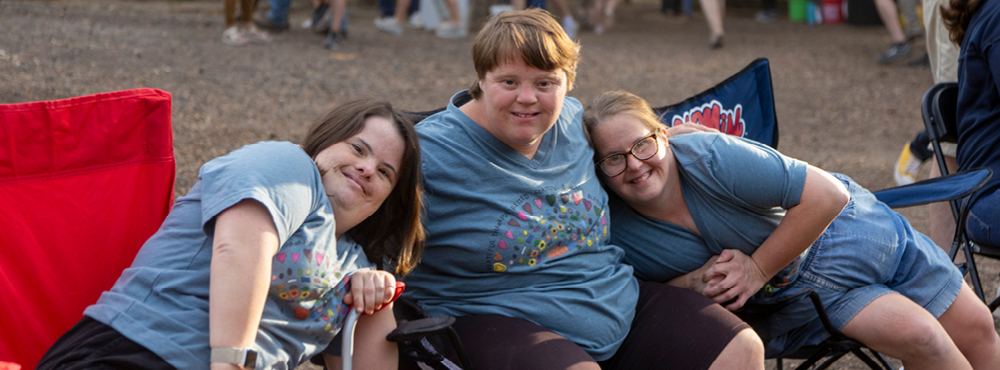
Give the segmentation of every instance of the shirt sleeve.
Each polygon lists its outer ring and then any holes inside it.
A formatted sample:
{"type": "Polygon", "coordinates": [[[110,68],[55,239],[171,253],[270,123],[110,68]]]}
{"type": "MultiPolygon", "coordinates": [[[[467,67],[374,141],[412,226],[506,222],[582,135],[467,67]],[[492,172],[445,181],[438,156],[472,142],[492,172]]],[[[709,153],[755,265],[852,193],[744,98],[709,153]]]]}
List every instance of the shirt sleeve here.
{"type": "Polygon", "coordinates": [[[807,164],[799,160],[785,156],[768,146],[746,139],[723,134],[695,133],[675,137],[671,139],[671,146],[684,174],[693,185],[701,187],[718,198],[755,210],[765,210],[777,207],[787,209],[795,206],[799,203],[805,180],[807,164]]]}
{"type": "Polygon", "coordinates": [[[202,204],[202,227],[210,236],[214,229],[214,219],[219,213],[245,199],[255,200],[266,207],[272,218],[279,237],[279,245],[283,245],[292,233],[300,227],[308,216],[318,208],[320,196],[324,194],[320,177],[314,163],[298,146],[288,143],[259,143],[243,147],[229,154],[206,163],[201,169],[199,177],[203,187],[202,204]]]}

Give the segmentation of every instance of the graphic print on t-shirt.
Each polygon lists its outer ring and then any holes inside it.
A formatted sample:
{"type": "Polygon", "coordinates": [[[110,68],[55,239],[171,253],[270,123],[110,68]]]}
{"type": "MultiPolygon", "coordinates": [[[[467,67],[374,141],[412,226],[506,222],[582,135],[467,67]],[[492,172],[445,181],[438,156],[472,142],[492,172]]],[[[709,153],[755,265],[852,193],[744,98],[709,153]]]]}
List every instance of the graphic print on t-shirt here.
{"type": "Polygon", "coordinates": [[[541,189],[532,194],[523,195],[503,214],[498,217],[496,227],[493,232],[487,258],[494,272],[503,272],[517,268],[530,268],[573,251],[595,245],[603,238],[607,236],[606,210],[593,201],[580,190],[573,190],[555,193],[548,189],[541,189]]]}
{"type": "Polygon", "coordinates": [[[325,254],[300,246],[287,246],[273,257],[271,284],[269,294],[284,310],[292,312],[294,318],[298,320],[311,320],[320,325],[332,335],[339,331],[348,309],[342,302],[342,297],[351,276],[344,276],[325,254]]]}

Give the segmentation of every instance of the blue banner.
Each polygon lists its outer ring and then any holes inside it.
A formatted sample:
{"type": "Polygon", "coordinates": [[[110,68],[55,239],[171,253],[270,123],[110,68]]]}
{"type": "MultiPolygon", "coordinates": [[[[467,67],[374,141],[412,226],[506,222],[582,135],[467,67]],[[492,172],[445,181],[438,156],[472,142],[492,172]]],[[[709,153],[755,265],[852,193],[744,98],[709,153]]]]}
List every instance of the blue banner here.
{"type": "Polygon", "coordinates": [[[776,148],[778,143],[778,128],[774,105],[773,93],[768,60],[762,58],[755,60],[742,70],[713,87],[681,102],[654,109],[660,116],[661,121],[668,126],[691,122],[717,129],[721,132],[754,140],[776,148]]]}

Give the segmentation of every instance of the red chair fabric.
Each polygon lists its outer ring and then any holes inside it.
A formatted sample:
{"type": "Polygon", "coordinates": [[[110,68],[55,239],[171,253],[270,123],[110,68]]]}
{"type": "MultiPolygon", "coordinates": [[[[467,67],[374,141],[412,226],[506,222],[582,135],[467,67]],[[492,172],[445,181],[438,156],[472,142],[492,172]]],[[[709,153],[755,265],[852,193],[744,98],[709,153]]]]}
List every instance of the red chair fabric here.
{"type": "Polygon", "coordinates": [[[0,303],[0,360],[18,363],[31,370],[55,340],[82,318],[83,310],[114,284],[123,269],[129,266],[145,240],[157,230],[172,206],[175,171],[171,125],[171,102],[169,92],[152,89],[138,89],[52,101],[0,105],[0,303]]]}

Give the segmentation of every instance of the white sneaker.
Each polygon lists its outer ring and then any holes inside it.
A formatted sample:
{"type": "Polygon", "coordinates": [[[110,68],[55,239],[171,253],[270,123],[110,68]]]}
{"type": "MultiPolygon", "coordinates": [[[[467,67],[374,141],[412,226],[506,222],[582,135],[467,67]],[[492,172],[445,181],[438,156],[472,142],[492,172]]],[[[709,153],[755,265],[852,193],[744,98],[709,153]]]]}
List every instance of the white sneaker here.
{"type": "Polygon", "coordinates": [[[252,24],[242,31],[244,36],[250,43],[267,43],[271,42],[271,38],[269,34],[265,31],[261,30],[252,24]]]}
{"type": "Polygon", "coordinates": [[[411,14],[408,20],[408,27],[416,29],[423,29],[425,24],[422,16],[419,11],[415,11],[415,12],[411,14]]]}
{"type": "Polygon", "coordinates": [[[374,21],[376,27],[384,32],[396,35],[401,35],[405,32],[402,27],[394,17],[386,17],[382,18],[376,18],[374,21]]]}
{"type": "Polygon", "coordinates": [[[467,31],[463,29],[457,24],[446,22],[442,22],[438,24],[435,30],[435,35],[439,38],[452,39],[463,38],[467,36],[467,31]]]}
{"type": "Polygon", "coordinates": [[[226,29],[223,34],[222,42],[227,45],[234,46],[239,46],[244,45],[249,42],[249,41],[237,26],[233,26],[226,29]]]}

